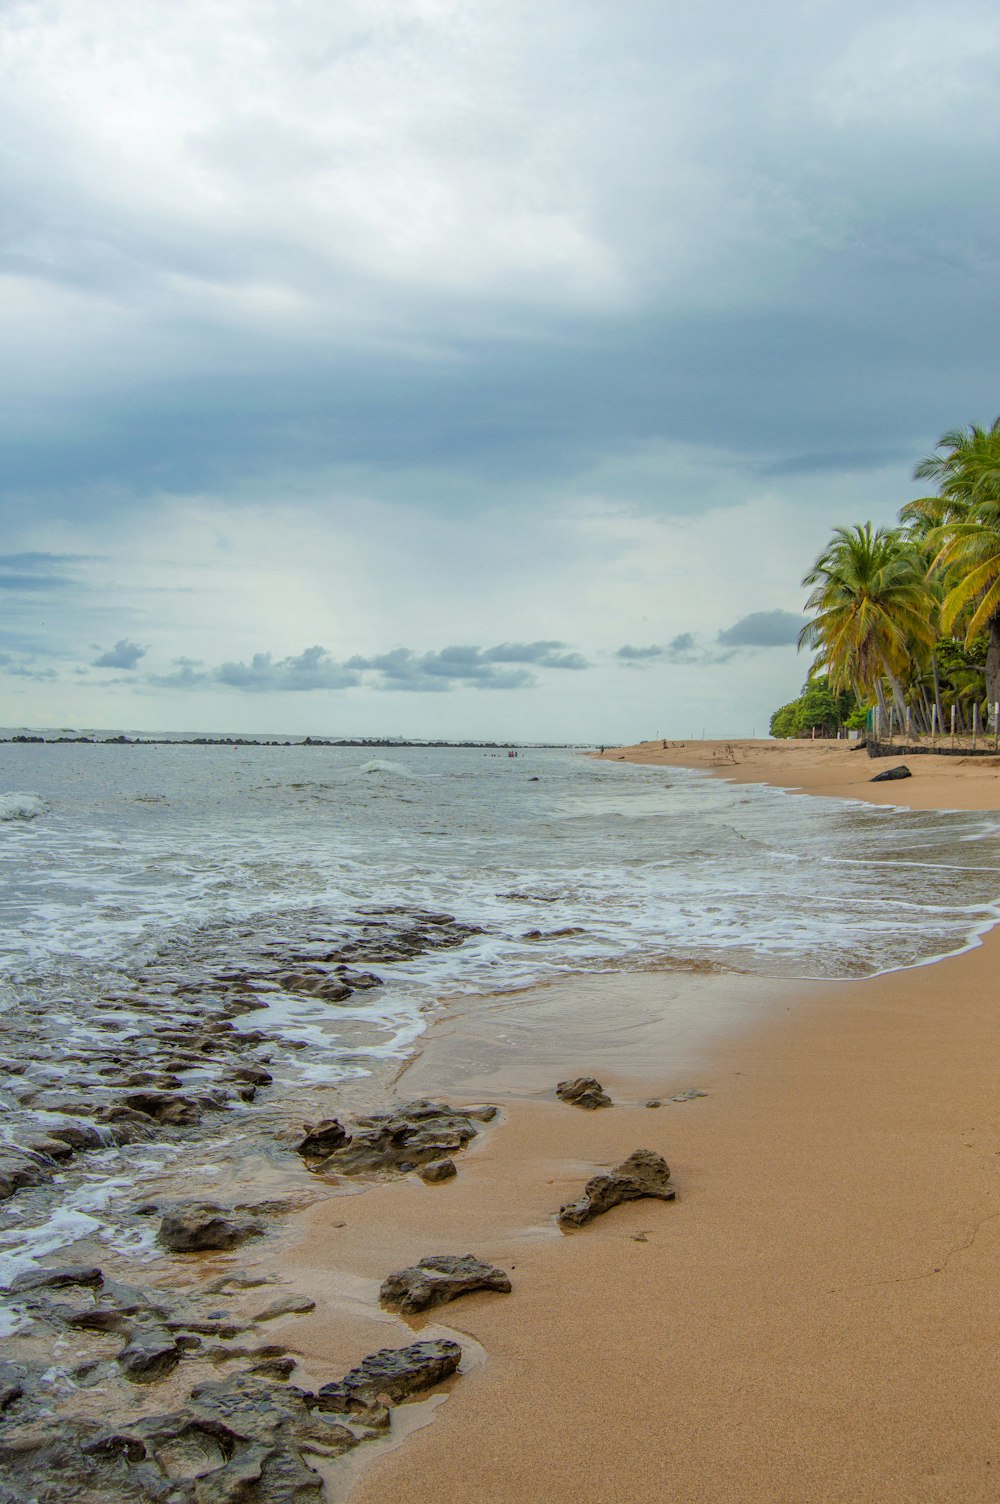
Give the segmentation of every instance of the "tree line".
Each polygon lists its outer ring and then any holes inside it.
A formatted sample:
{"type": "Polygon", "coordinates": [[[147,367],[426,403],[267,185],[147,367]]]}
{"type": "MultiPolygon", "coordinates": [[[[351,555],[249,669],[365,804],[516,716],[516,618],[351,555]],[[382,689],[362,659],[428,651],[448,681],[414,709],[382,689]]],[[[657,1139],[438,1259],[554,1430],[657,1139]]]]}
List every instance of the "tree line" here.
{"type": "Polygon", "coordinates": [[[803,695],[771,717],[772,736],[807,735],[812,725],[827,730],[865,723],[868,711],[878,706],[883,720],[919,733],[951,729],[953,707],[956,730],[987,724],[1000,697],[1000,417],[988,430],[975,425],[949,430],[914,471],[915,479],[933,482],[937,490],[902,506],[897,527],[875,527],[869,522],[838,528],[802,582],[810,591],[805,608],[815,613],[800,634],[799,646],[813,649],[815,654],[803,695]],[[821,717],[806,725],[810,713],[821,717]]]}

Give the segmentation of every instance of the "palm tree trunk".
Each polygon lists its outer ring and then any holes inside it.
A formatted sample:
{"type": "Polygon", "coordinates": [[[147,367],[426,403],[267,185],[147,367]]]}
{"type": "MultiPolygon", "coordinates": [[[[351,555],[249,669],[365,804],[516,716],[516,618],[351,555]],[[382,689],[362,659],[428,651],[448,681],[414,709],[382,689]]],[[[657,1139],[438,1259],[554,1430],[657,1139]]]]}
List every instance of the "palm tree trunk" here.
{"type": "Polygon", "coordinates": [[[937,710],[937,729],[939,736],[944,730],[944,714],[941,693],[939,674],[936,654],[936,650],[931,651],[931,663],[933,676],[935,705],[937,710]]]}
{"type": "Polygon", "coordinates": [[[989,630],[989,642],[985,667],[985,673],[987,696],[990,708],[1000,700],[1000,613],[991,620],[989,630]]]}
{"type": "MultiPolygon", "coordinates": [[[[900,682],[888,667],[884,665],[885,673],[891,688],[897,716],[901,728],[905,728],[906,718],[906,707],[904,694],[900,682]]],[[[998,642],[998,668],[1000,668],[1000,642],[998,642]]]]}

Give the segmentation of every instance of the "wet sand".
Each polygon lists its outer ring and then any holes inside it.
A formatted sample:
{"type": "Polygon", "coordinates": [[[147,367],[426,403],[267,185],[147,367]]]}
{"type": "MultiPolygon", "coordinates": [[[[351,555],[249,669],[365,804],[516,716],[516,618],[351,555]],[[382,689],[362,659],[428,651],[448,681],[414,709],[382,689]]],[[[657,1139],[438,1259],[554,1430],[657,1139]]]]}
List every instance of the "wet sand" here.
{"type": "MultiPolygon", "coordinates": [[[[433,1252],[472,1252],[511,1271],[513,1294],[470,1296],[435,1313],[452,1331],[481,1343],[487,1359],[455,1382],[431,1424],[366,1465],[359,1453],[333,1483],[354,1504],[518,1504],[658,1500],[684,1504],[863,1504],[973,1504],[1000,1499],[1000,1311],[994,1290],[1000,1242],[1000,1046],[996,984],[1000,933],[970,951],[937,964],[863,981],[825,985],[669,974],[584,979],[536,990],[494,1012],[454,1009],[429,1032],[422,1054],[398,1083],[399,1095],[500,1102],[504,1117],[460,1156],[457,1180],[429,1187],[412,1178],[320,1204],[303,1216],[284,1273],[314,1293],[326,1280],[333,1302],[346,1277],[370,1297],[385,1273],[433,1252]],[[552,1215],[596,1170],[617,1164],[638,1146],[662,1152],[673,1169],[679,1200],[632,1202],[571,1235],[558,1232],[552,1215]],[[617,1105],[589,1114],[555,1101],[554,1081],[585,1070],[601,1078],[617,1105]],[[723,996],[734,1005],[720,1036],[706,1041],[693,1026],[694,1010],[723,996]],[[707,1096],[670,1102],[691,1087],[707,1096]]],[[[959,771],[937,804],[990,809],[988,772],[959,771]]],[[[338,1323],[301,1322],[304,1351],[333,1338],[338,1323]]],[[[829,793],[850,770],[828,758],[829,793]]],[[[765,780],[785,782],[789,760],[765,780]]],[[[398,1325],[380,1341],[401,1343],[398,1325]]]]}

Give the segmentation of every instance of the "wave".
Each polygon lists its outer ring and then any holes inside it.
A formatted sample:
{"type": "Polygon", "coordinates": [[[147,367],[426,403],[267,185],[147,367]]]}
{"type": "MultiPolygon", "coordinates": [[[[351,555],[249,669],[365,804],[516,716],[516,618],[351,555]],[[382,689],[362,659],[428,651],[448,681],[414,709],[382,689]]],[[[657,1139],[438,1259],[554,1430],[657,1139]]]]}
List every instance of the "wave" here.
{"type": "Polygon", "coordinates": [[[34,819],[46,811],[47,805],[40,795],[30,792],[9,792],[0,794],[0,822],[34,819]]]}
{"type": "Polygon", "coordinates": [[[360,766],[359,772],[366,774],[380,773],[408,778],[413,776],[408,768],[384,759],[373,759],[360,766]]]}

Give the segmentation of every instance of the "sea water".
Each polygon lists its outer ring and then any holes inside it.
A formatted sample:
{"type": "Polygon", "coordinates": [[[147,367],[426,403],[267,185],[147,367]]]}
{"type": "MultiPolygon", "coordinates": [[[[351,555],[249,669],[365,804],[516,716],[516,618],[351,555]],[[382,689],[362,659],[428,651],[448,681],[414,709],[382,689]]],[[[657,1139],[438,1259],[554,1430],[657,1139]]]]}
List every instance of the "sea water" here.
{"type": "MultiPolygon", "coordinates": [[[[916,964],[964,947],[998,919],[1000,860],[997,822],[989,815],[908,811],[737,785],[693,771],[602,762],[565,750],[522,750],[517,758],[483,749],[393,748],[378,755],[347,746],[0,744],[0,1025],[31,1003],[46,1039],[48,1086],[62,1053],[94,1046],[106,996],[117,997],[116,1030],[127,1040],[129,996],[141,1003],[143,980],[177,965],[218,971],[238,941],[242,956],[259,936],[271,956],[307,933],[349,937],[370,912],[449,914],[471,928],[465,942],[379,966],[381,986],[338,1006],[272,988],[246,1018],[274,1042],[275,1099],[296,1116],[295,1090],[360,1078],[405,1060],[435,1008],[454,995],[509,994],[547,979],[597,971],[692,968],[811,978],[849,978],[916,964]]],[[[114,1191],[186,1154],[189,1174],[206,1174],[257,1122],[274,1125],[277,1105],[268,1112],[221,1114],[236,1125],[196,1154],[197,1137],[80,1155],[50,1188],[6,1202],[0,1234],[0,1273],[113,1222],[114,1191]]],[[[15,1143],[33,1114],[23,1061],[8,1049],[0,1067],[0,1134],[15,1143]]],[[[143,1242],[143,1229],[121,1222],[112,1228],[122,1247],[143,1242]]]]}

